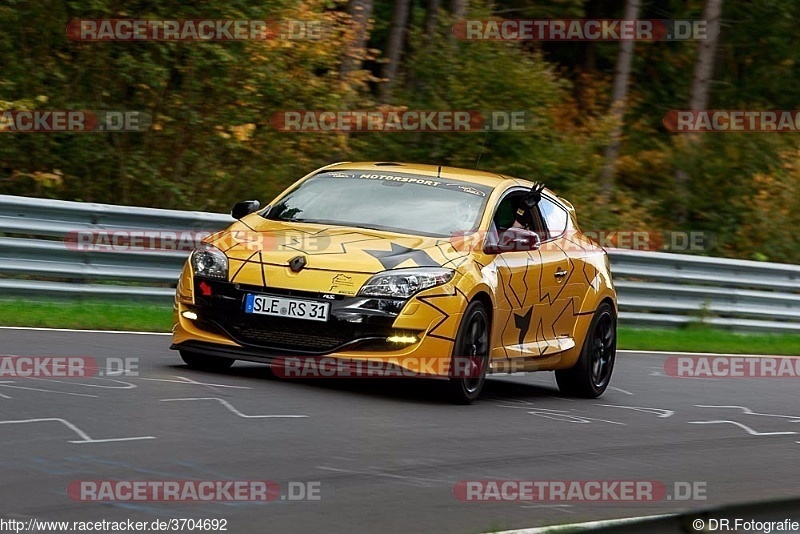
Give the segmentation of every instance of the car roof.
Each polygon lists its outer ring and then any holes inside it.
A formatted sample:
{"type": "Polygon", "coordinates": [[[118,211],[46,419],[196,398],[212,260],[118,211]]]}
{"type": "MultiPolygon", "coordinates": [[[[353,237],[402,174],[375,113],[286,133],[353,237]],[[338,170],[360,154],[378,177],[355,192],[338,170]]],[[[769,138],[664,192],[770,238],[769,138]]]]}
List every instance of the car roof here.
{"type": "Polygon", "coordinates": [[[528,181],[524,181],[516,178],[491,172],[444,166],[396,162],[343,162],[327,166],[320,170],[326,171],[334,169],[341,170],[365,170],[385,173],[400,172],[416,174],[426,176],[456,179],[493,188],[509,180],[519,181],[521,185],[530,185],[528,181]]]}

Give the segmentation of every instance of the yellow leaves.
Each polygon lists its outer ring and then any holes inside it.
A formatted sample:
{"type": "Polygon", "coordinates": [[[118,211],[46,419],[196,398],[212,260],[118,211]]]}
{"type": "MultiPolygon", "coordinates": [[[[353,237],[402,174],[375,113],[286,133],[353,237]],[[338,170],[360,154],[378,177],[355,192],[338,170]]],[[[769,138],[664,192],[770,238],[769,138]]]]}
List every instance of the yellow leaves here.
{"type": "Polygon", "coordinates": [[[781,158],[781,164],[782,168],[788,171],[793,172],[798,172],[798,165],[800,165],[800,149],[799,149],[793,153],[789,152],[785,153],[781,158]]]}
{"type": "Polygon", "coordinates": [[[35,171],[33,172],[27,172],[13,171],[11,178],[14,179],[22,179],[26,178],[32,180],[39,188],[46,189],[55,189],[60,188],[63,184],[64,179],[63,172],[57,169],[55,169],[50,172],[35,171]]]}
{"type": "Polygon", "coordinates": [[[233,126],[230,128],[232,132],[235,139],[239,141],[247,141],[251,136],[255,130],[256,126],[255,124],[249,123],[243,125],[233,126]]]}
{"type": "Polygon", "coordinates": [[[228,126],[218,125],[215,126],[216,135],[224,139],[233,139],[240,142],[245,142],[250,140],[256,129],[256,124],[250,123],[228,126]]]}
{"type": "Polygon", "coordinates": [[[225,127],[220,125],[216,125],[214,129],[216,130],[218,136],[224,139],[230,139],[231,135],[227,132],[225,127]]]}
{"type": "Polygon", "coordinates": [[[790,231],[800,225],[800,150],[792,149],[781,153],[776,164],[771,171],[752,175],[752,182],[755,191],[747,203],[754,216],[748,217],[737,233],[737,239],[756,255],[772,260],[782,261],[786,255],[794,252],[798,244],[795,232],[790,231]]]}
{"type": "Polygon", "coordinates": [[[29,111],[37,108],[37,99],[21,99],[12,101],[0,100],[0,111],[21,110],[29,111]]]}
{"type": "Polygon", "coordinates": [[[580,107],[585,113],[597,115],[605,113],[609,105],[610,81],[608,77],[601,76],[596,73],[580,73],[577,80],[576,85],[580,107]]]}
{"type": "Polygon", "coordinates": [[[633,154],[619,156],[617,160],[617,171],[620,175],[624,175],[636,181],[637,176],[644,178],[648,176],[666,174],[670,171],[672,164],[669,154],[661,150],[643,150],[633,154]]]}
{"type": "Polygon", "coordinates": [[[31,174],[31,177],[38,183],[47,188],[53,188],[63,185],[63,173],[59,170],[55,170],[52,172],[35,172],[31,174]]]}

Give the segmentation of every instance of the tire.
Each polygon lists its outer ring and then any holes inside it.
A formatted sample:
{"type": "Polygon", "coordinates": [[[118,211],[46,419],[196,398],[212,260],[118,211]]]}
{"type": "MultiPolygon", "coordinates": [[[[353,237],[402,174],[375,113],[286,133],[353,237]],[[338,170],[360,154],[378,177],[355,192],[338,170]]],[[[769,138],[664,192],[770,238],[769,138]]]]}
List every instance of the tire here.
{"type": "Polygon", "coordinates": [[[454,346],[451,363],[451,376],[449,380],[448,388],[451,401],[458,404],[469,404],[475,401],[479,396],[485,381],[489,360],[489,319],[484,305],[478,301],[474,301],[467,308],[460,323],[454,346]]]}
{"type": "Polygon", "coordinates": [[[608,386],[614,367],[616,351],[616,332],[617,320],[613,307],[605,301],[597,309],[592,319],[578,360],[572,368],[555,371],[556,380],[560,391],[564,394],[571,396],[585,398],[596,398],[602,395],[608,386]]]}
{"type": "Polygon", "coordinates": [[[230,368],[236,360],[227,358],[200,354],[183,350],[178,351],[182,359],[190,368],[199,370],[215,372],[221,372],[230,368]]]}

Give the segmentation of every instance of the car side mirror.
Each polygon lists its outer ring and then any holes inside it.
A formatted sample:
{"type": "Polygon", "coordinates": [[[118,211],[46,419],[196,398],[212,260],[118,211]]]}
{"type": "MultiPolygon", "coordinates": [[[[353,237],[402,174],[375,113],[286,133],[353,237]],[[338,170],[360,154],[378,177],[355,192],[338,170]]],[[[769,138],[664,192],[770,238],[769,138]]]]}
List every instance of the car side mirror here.
{"type": "Polygon", "coordinates": [[[537,233],[520,228],[510,228],[506,230],[498,233],[497,238],[494,242],[489,242],[484,245],[483,251],[488,254],[500,254],[506,252],[521,252],[538,250],[541,245],[541,238],[537,233]]]}
{"type": "Polygon", "coordinates": [[[235,219],[240,219],[247,215],[252,213],[259,209],[261,203],[257,200],[244,200],[236,203],[233,207],[231,211],[231,216],[235,219]]]}

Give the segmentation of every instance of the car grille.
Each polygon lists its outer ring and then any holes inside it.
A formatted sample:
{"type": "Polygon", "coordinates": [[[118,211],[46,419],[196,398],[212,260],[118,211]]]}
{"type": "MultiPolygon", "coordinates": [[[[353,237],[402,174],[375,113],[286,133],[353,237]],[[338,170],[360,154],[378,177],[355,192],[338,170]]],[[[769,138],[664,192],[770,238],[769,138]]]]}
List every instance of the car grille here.
{"type": "MultiPolygon", "coordinates": [[[[213,297],[197,296],[198,326],[206,331],[225,335],[242,345],[289,352],[300,352],[321,354],[334,351],[346,345],[347,350],[359,350],[362,346],[371,350],[392,350],[391,346],[385,340],[391,333],[392,318],[379,317],[367,318],[362,322],[356,323],[336,318],[333,312],[329,321],[323,322],[270,316],[247,314],[242,311],[242,303],[246,292],[254,291],[248,287],[241,288],[228,283],[213,281],[206,281],[213,289],[213,297]]],[[[300,298],[316,298],[316,294],[291,294],[300,298]]],[[[255,292],[265,292],[264,288],[257,288],[255,292]]],[[[270,288],[269,293],[280,293],[270,288]]]]}
{"type": "Polygon", "coordinates": [[[230,321],[227,325],[228,329],[233,336],[247,344],[310,351],[330,351],[354,339],[358,334],[351,328],[347,328],[342,325],[319,324],[308,321],[274,318],[249,317],[241,317],[230,321]]]}

